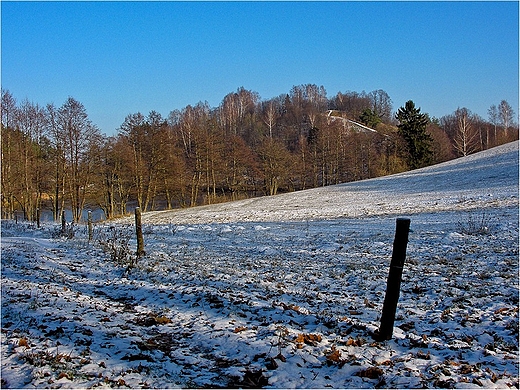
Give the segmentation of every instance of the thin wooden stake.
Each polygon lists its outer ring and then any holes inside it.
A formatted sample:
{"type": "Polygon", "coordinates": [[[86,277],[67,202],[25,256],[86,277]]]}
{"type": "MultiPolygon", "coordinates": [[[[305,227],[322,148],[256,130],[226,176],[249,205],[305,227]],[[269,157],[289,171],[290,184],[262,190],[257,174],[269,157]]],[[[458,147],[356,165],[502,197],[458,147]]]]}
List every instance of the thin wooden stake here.
{"type": "Polygon", "coordinates": [[[383,307],[380,326],[379,330],[374,333],[374,339],[379,341],[390,340],[392,337],[396,311],[399,297],[403,268],[406,256],[406,251],[408,240],[410,223],[410,219],[404,218],[398,218],[396,221],[396,231],[393,246],[392,256],[389,273],[387,281],[387,287],[383,307]]]}
{"type": "Polygon", "coordinates": [[[62,234],[65,234],[66,229],[66,225],[65,210],[62,210],[61,217],[61,230],[62,234]]]}
{"type": "Polygon", "coordinates": [[[92,218],[92,214],[91,210],[88,210],[88,215],[87,219],[88,225],[88,237],[89,243],[92,239],[93,235],[92,218]]]}
{"type": "Polygon", "coordinates": [[[136,251],[137,258],[139,258],[145,255],[144,245],[144,241],[142,232],[141,213],[140,208],[136,206],[135,211],[136,235],[137,237],[137,253],[136,251]]]}
{"type": "Polygon", "coordinates": [[[37,227],[39,230],[40,226],[40,210],[38,207],[36,210],[36,217],[37,227]]]}

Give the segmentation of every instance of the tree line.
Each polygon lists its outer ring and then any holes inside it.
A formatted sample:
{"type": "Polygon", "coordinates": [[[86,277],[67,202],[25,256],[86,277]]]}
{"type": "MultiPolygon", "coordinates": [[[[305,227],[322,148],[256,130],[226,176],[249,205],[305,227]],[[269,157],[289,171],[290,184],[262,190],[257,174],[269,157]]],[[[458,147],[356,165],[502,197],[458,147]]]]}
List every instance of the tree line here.
{"type": "Polygon", "coordinates": [[[15,211],[21,211],[28,220],[33,219],[38,208],[51,210],[56,220],[63,209],[71,209],[74,222],[80,222],[84,208],[101,208],[107,218],[125,215],[129,206],[139,206],[143,211],[187,207],[324,186],[381,176],[440,162],[486,149],[518,138],[518,129],[511,106],[505,101],[490,107],[487,121],[463,107],[439,119],[431,118],[409,101],[394,114],[391,99],[385,91],[338,93],[329,99],[323,86],[308,84],[294,87],[286,94],[263,101],[256,92],[241,88],[225,96],[219,106],[213,108],[204,102],[171,111],[167,118],[154,111],[145,116],[139,112],[128,115],[114,136],[104,135],[90,119],[84,105],[70,96],[59,108],[50,103],[44,106],[25,100],[19,104],[9,90],[2,90],[1,155],[1,196],[2,218],[13,218],[15,211]]]}

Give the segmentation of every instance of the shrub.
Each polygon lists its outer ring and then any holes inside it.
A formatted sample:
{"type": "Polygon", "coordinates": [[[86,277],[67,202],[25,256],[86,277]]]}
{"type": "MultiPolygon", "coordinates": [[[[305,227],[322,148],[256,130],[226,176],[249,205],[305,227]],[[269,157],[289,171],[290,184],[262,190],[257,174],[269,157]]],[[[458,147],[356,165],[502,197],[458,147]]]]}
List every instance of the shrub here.
{"type": "Polygon", "coordinates": [[[131,267],[133,264],[133,259],[129,244],[131,233],[125,228],[117,229],[113,226],[109,226],[107,230],[99,233],[98,242],[105,252],[107,252],[110,256],[112,261],[119,265],[131,267]]]}
{"type": "Polygon", "coordinates": [[[458,228],[460,233],[468,235],[485,235],[490,234],[493,229],[493,221],[491,217],[484,212],[479,216],[470,213],[465,222],[459,221],[458,224],[458,228]]]}

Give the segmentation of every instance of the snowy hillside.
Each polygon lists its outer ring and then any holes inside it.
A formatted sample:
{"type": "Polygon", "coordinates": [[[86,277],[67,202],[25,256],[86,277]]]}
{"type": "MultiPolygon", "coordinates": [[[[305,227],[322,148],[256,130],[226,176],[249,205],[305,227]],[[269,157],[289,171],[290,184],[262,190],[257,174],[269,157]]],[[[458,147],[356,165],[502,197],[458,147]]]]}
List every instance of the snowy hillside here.
{"type": "Polygon", "coordinates": [[[148,213],[143,215],[146,256],[132,269],[126,269],[126,255],[135,250],[132,219],[96,225],[92,242],[88,242],[85,227],[78,227],[72,239],[59,237],[57,226],[47,225],[40,228],[2,220],[2,296],[1,369],[2,387],[19,388],[101,387],[160,388],[189,387],[360,388],[388,387],[399,388],[519,388],[518,316],[519,276],[518,247],[518,142],[454,161],[394,176],[276,196],[182,210],[148,213]],[[411,217],[411,230],[393,340],[375,343],[370,335],[379,325],[397,216],[411,217]]]}
{"type": "Polygon", "coordinates": [[[181,210],[148,213],[144,220],[153,223],[215,223],[245,221],[296,221],[338,218],[356,218],[368,216],[389,216],[397,214],[410,214],[439,211],[469,210],[492,206],[515,206],[518,201],[518,143],[511,143],[494,149],[423,169],[375,179],[338,185],[279,195],[181,210]]]}

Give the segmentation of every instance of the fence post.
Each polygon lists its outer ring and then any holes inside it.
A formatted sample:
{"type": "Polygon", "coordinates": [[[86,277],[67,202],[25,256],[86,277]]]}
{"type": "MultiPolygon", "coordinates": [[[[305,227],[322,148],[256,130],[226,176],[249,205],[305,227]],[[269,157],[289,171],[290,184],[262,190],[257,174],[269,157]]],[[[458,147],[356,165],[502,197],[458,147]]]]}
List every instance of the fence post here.
{"type": "Polygon", "coordinates": [[[145,255],[144,244],[143,236],[142,232],[141,215],[140,207],[136,207],[135,210],[136,235],[137,237],[137,250],[136,254],[138,258],[145,255]]]}
{"type": "Polygon", "coordinates": [[[88,230],[88,237],[89,243],[92,239],[93,234],[92,219],[92,214],[91,210],[88,210],[87,216],[88,230]]]}
{"type": "Polygon", "coordinates": [[[37,227],[39,230],[40,226],[40,210],[38,207],[36,210],[36,219],[37,227]]]}
{"type": "Polygon", "coordinates": [[[388,340],[392,338],[395,317],[400,291],[403,268],[406,256],[406,251],[408,240],[410,223],[410,219],[404,218],[398,218],[396,221],[396,228],[391,261],[387,282],[387,287],[382,311],[380,329],[374,333],[374,339],[379,341],[388,340]]]}
{"type": "Polygon", "coordinates": [[[64,234],[65,234],[66,229],[66,225],[65,210],[62,210],[61,217],[61,233],[64,234]]]}

